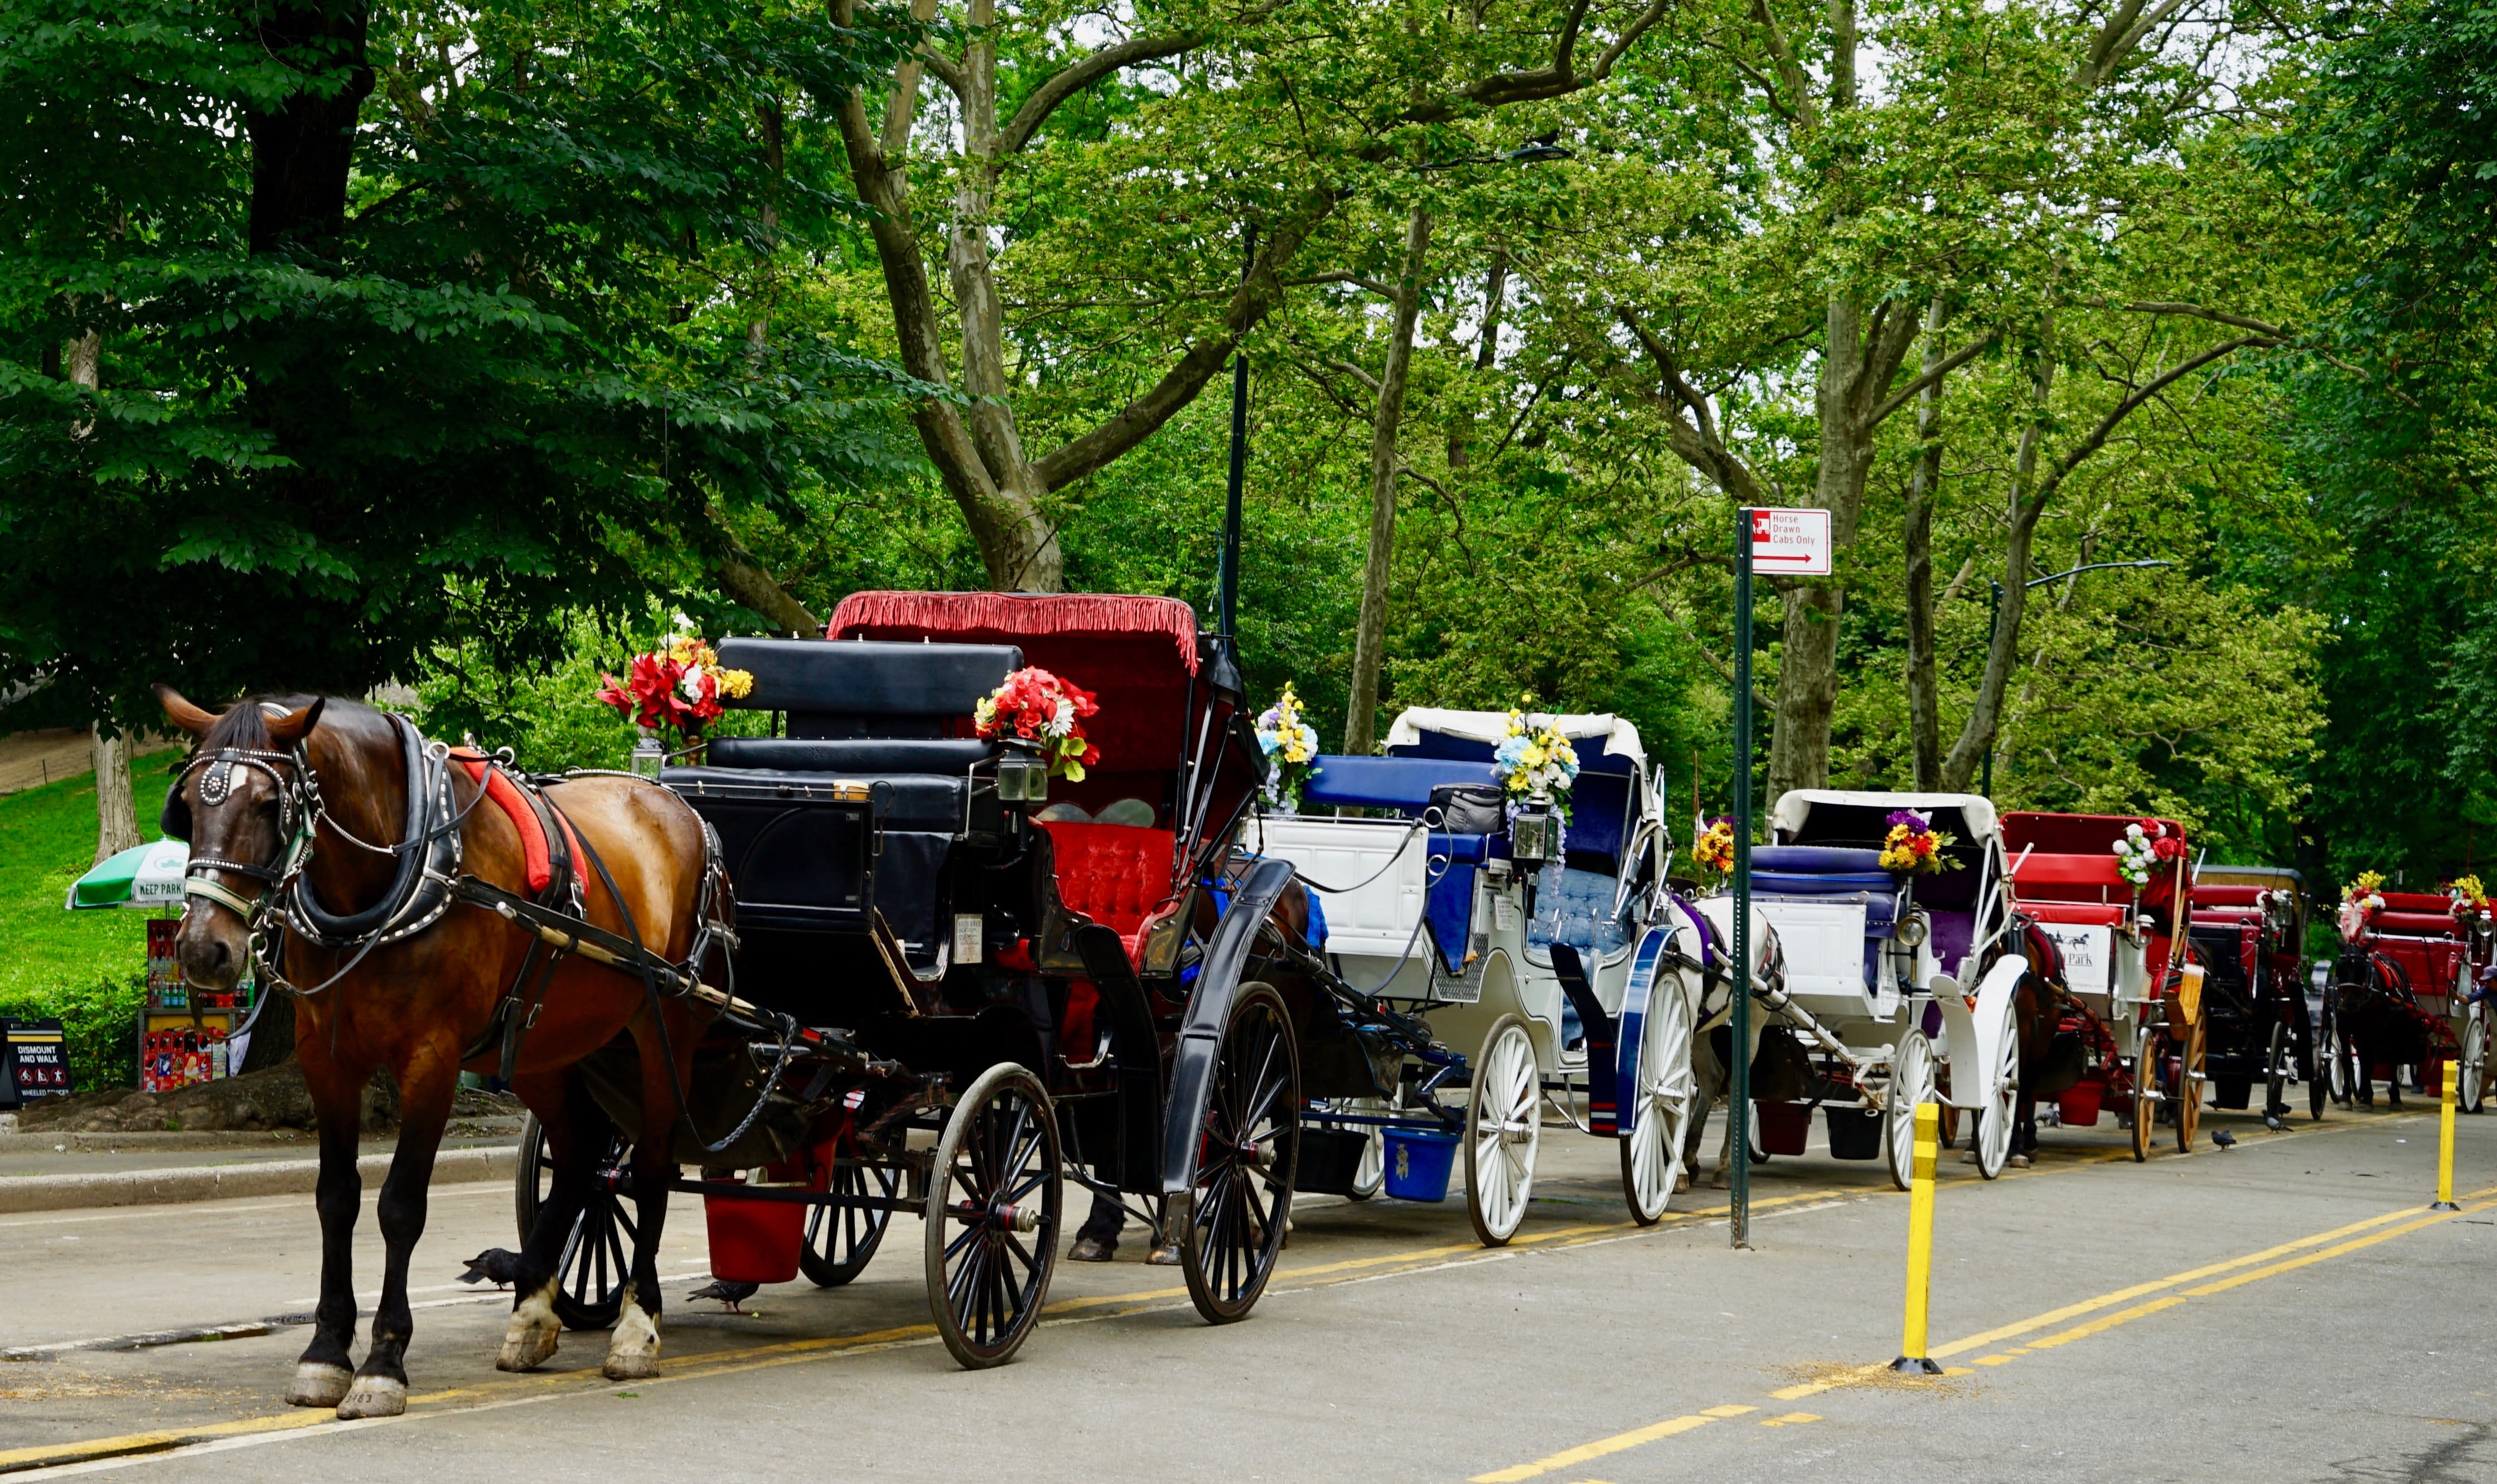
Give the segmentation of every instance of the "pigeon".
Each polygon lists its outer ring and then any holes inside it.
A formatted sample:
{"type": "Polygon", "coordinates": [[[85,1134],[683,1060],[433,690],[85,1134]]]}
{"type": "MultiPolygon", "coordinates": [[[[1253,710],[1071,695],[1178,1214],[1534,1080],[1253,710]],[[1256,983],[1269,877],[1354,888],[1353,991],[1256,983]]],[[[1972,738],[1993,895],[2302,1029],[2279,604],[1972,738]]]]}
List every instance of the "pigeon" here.
{"type": "Polygon", "coordinates": [[[757,1283],[720,1279],[716,1279],[687,1295],[689,1300],[715,1300],[724,1304],[730,1312],[740,1312],[740,1304],[760,1289],[757,1283]]]}
{"type": "Polygon", "coordinates": [[[2213,1137],[2214,1144],[2223,1151],[2232,1148],[2238,1140],[2226,1128],[2214,1130],[2213,1137]]]}
{"type": "Polygon", "coordinates": [[[467,1260],[458,1280],[470,1284],[489,1282],[507,1287],[517,1281],[522,1254],[498,1247],[490,1248],[467,1260]]]}

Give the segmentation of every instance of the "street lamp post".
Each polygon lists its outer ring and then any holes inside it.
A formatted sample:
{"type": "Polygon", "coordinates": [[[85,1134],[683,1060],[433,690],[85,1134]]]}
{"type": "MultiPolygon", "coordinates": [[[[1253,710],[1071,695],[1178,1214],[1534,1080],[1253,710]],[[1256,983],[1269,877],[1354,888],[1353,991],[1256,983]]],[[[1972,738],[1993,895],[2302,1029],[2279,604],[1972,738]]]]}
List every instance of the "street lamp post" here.
{"type": "MultiPolygon", "coordinates": [[[[2024,590],[2044,585],[2093,570],[2165,568],[2175,564],[2170,559],[2140,559],[2130,561],[2086,563],[2049,576],[2030,580],[2023,584],[2024,590]]],[[[1989,648],[1999,633],[2000,601],[2005,589],[1999,580],[1989,579],[1990,593],[1989,627],[1989,648]]],[[[1985,797],[1991,798],[1995,747],[1991,740],[1982,758],[1980,791],[1985,797]]]]}

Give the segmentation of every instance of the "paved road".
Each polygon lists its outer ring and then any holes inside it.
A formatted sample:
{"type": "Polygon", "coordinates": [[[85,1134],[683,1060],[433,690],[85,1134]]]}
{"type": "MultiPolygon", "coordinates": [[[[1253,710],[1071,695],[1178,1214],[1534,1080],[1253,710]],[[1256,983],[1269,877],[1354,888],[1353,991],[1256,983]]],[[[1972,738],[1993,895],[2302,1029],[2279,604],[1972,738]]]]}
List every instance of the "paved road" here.
{"type": "MultiPolygon", "coordinates": [[[[599,1379],[600,1336],[574,1336],[542,1374],[515,1378],[490,1369],[506,1300],[452,1285],[458,1256],[510,1240],[507,1191],[444,1187],[418,1261],[420,1310],[407,1418],[344,1426],[278,1404],[302,1329],[123,1350],[78,1343],[300,1313],[314,1293],[315,1229],[307,1198],[0,1219],[0,1344],[49,1357],[0,1363],[0,1468],[166,1478],[502,1476],[622,1483],[718,1471],[790,1479],[1384,1480],[1631,1484],[1666,1480],[2497,1480],[2497,1118],[2462,1120],[2456,1215],[2430,1214],[2436,1121],[2412,1112],[2341,1115],[2275,1136],[2242,1116],[2211,1115],[2240,1145],[2134,1166],[2113,1128],[2052,1130],[2039,1166],[1987,1186],[1952,1163],[1940,1193],[1933,1348],[1951,1373],[1908,1383],[1875,1369],[1897,1351],[1906,1205],[1875,1167],[1810,1154],[1758,1171],[1754,1251],[1728,1251],[1721,1197],[1696,1191],[1662,1228],[1634,1232],[1620,1214],[1609,1149],[1555,1129],[1535,1207],[1515,1247],[1494,1253],[1474,1247],[1460,1205],[1309,1204],[1274,1289],[1248,1322],[1217,1330],[1198,1323],[1172,1273],[1134,1262],[1059,1268],[1053,1319],[1011,1367],[958,1372],[926,1327],[917,1223],[908,1220],[852,1287],[767,1289],[750,1317],[680,1301],[704,1266],[699,1208],[683,1205],[668,1238],[667,1375],[624,1388],[599,1379]]],[[[368,1216],[359,1273],[378,1272],[368,1216]]]]}

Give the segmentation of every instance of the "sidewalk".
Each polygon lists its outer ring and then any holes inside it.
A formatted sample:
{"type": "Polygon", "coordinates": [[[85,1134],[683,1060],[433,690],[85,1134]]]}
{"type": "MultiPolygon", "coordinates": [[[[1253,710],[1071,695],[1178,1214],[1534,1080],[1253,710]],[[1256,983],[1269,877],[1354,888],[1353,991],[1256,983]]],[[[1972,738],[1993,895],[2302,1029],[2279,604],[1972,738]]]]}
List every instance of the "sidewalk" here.
{"type": "MultiPolygon", "coordinates": [[[[21,1134],[0,1137],[0,1214],[184,1202],[310,1192],[317,1183],[319,1163],[313,1135],[291,1130],[257,1134],[21,1134]]],[[[433,1184],[510,1180],[517,1163],[517,1119],[458,1120],[436,1157],[433,1184]]],[[[395,1147],[394,1138],[362,1140],[358,1164],[369,1187],[387,1172],[395,1147]]]]}

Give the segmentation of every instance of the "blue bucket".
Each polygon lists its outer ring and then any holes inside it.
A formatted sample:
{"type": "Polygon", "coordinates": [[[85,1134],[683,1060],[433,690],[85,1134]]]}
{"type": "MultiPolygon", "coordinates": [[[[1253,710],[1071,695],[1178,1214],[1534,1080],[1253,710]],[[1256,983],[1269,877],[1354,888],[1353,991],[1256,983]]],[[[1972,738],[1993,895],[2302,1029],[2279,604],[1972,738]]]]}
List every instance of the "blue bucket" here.
{"type": "Polygon", "coordinates": [[[1384,1189],[1391,1198],[1418,1202],[1440,1202],[1446,1200],[1456,1152],[1461,1141],[1457,1136],[1434,1131],[1390,1128],[1384,1134],[1384,1189]]]}

